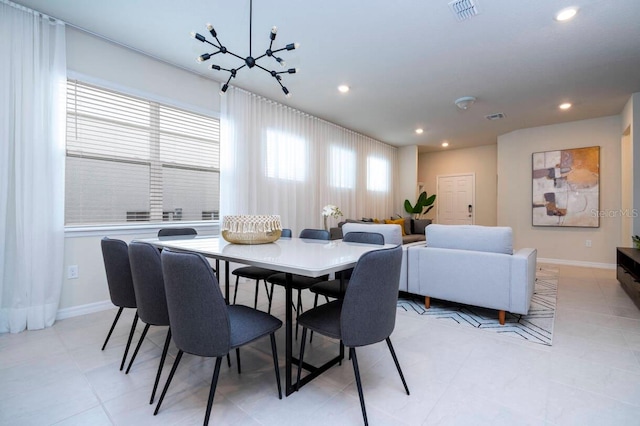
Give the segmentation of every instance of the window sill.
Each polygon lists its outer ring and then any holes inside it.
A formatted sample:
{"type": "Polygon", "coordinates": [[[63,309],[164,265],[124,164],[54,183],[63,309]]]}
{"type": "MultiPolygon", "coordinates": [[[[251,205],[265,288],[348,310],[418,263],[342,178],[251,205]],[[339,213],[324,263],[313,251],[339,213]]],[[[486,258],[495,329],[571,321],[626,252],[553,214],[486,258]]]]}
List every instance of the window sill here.
{"type": "Polygon", "coordinates": [[[108,234],[128,235],[146,233],[151,233],[156,234],[160,228],[176,228],[191,227],[196,229],[200,233],[205,234],[218,234],[220,225],[218,221],[172,221],[168,222],[139,223],[131,224],[101,225],[71,226],[65,226],[65,238],[72,238],[98,236],[104,236],[108,234]]]}

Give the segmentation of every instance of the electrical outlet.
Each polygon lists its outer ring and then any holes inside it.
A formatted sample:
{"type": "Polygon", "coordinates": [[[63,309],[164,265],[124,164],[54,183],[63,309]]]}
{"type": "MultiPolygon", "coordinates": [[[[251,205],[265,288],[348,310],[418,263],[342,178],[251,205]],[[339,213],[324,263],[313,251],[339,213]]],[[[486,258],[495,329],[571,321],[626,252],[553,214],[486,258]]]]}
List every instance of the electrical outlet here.
{"type": "Polygon", "coordinates": [[[592,241],[590,240],[586,240],[585,243],[585,247],[591,248],[592,246],[592,241]]]}
{"type": "Polygon", "coordinates": [[[78,265],[72,265],[68,266],[68,276],[67,274],[68,279],[77,279],[79,275],[78,265]]]}

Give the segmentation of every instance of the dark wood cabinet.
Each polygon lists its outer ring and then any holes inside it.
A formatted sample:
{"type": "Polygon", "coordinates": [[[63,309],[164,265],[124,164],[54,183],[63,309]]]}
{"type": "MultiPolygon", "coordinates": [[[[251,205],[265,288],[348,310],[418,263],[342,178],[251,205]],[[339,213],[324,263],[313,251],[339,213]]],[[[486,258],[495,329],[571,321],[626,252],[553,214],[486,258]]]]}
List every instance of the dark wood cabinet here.
{"type": "Polygon", "coordinates": [[[619,247],[617,250],[617,278],[621,285],[640,310],[640,250],[633,248],[625,248],[619,247]]]}

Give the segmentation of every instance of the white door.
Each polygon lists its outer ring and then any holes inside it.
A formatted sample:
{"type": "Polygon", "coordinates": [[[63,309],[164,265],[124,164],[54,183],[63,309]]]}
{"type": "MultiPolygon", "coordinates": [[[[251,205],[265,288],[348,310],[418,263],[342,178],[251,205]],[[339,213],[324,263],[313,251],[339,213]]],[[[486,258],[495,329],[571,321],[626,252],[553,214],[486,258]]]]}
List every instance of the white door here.
{"type": "Polygon", "coordinates": [[[462,225],[467,224],[469,225],[474,224],[475,210],[475,174],[462,174],[460,175],[446,175],[437,177],[437,223],[442,224],[462,225]]]}

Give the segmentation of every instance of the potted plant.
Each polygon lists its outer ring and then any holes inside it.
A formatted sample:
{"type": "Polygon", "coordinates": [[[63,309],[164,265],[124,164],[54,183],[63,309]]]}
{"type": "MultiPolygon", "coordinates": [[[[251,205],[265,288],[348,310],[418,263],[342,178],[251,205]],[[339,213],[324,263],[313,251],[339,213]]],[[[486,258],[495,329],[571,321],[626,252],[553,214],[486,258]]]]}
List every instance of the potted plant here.
{"type": "Polygon", "coordinates": [[[633,234],[632,239],[634,246],[634,248],[639,249],[640,249],[640,236],[636,235],[634,235],[633,234]]]}
{"type": "Polygon", "coordinates": [[[423,191],[419,196],[415,206],[413,206],[409,200],[405,200],[404,206],[406,211],[407,212],[414,215],[414,219],[420,219],[422,215],[427,214],[433,207],[436,198],[436,194],[428,196],[426,191],[423,191]]]}

